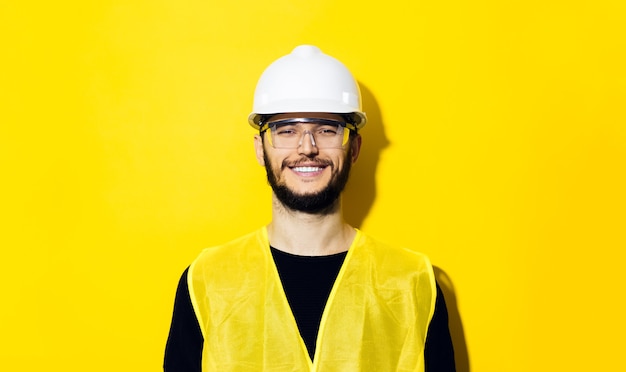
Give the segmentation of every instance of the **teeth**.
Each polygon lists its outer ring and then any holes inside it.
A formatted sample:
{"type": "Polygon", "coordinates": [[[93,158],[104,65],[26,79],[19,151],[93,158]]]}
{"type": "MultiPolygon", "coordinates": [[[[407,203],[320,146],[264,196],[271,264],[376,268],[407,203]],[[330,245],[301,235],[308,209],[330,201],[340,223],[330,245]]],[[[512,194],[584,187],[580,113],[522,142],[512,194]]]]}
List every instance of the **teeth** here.
{"type": "Polygon", "coordinates": [[[320,167],[293,167],[294,171],[299,172],[316,172],[322,170],[322,168],[320,167]]]}

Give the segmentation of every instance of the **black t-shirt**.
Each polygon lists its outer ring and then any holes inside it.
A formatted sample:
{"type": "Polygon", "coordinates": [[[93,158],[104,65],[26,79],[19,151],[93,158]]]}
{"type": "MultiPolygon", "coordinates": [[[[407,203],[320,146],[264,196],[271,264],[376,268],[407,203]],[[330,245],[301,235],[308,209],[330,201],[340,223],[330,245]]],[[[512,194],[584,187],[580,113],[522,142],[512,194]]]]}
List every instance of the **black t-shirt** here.
{"type": "MultiPolygon", "coordinates": [[[[315,345],[321,317],[329,295],[347,252],[325,256],[304,256],[294,255],[271,248],[272,254],[288,301],[302,337],[312,359],[315,352],[315,345]]],[[[177,290],[172,321],[165,351],[164,368],[165,372],[201,372],[201,364],[203,337],[191,303],[187,281],[188,267],[180,279],[177,290]]],[[[437,284],[437,296],[434,314],[430,324],[425,347],[425,358],[426,372],[455,372],[454,352],[448,326],[447,310],[441,290],[437,284]]]]}
{"type": "Polygon", "coordinates": [[[294,255],[272,248],[271,251],[280,276],[284,291],[295,319],[301,336],[307,348],[310,358],[313,359],[320,322],[326,303],[343,262],[346,256],[347,252],[324,256],[306,256],[294,255]]]}

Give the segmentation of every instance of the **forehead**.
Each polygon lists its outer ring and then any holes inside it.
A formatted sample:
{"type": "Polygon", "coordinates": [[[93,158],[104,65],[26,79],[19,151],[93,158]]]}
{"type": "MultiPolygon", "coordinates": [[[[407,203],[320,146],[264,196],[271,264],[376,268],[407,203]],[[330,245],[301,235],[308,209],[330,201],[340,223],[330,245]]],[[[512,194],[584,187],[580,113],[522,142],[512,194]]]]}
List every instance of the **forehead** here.
{"type": "Polygon", "coordinates": [[[329,120],[343,121],[343,117],[339,114],[332,113],[314,112],[298,112],[296,113],[282,113],[274,115],[268,120],[268,124],[269,123],[279,120],[289,119],[296,118],[331,119],[329,120]]]}

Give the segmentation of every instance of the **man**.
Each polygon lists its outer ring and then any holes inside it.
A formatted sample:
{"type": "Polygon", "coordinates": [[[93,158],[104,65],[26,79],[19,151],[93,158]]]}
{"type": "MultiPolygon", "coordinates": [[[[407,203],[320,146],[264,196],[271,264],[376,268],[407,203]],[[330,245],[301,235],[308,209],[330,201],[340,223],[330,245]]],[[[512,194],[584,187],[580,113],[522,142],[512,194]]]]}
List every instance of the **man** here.
{"type": "Polygon", "coordinates": [[[205,249],[184,273],[178,286],[172,323],[166,349],[164,367],[166,372],[219,371],[455,371],[454,356],[447,323],[447,310],[427,257],[417,252],[382,244],[343,221],[340,196],[361,150],[361,138],[358,132],[366,123],[357,83],[343,64],[312,46],[305,45],[272,63],[261,76],[255,92],[254,109],[248,121],[258,132],[254,139],[257,161],[266,168],[268,181],[272,188],[272,220],[266,227],[221,246],[205,249]]]}

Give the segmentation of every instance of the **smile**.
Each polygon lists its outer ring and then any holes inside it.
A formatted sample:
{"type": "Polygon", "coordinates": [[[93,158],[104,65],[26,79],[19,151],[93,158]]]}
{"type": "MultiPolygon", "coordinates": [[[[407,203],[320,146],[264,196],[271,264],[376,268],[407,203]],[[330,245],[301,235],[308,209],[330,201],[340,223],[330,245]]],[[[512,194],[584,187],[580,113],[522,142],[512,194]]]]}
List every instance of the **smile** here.
{"type": "Polygon", "coordinates": [[[325,168],[321,167],[312,167],[308,166],[306,167],[293,167],[292,170],[296,171],[294,172],[305,173],[310,173],[322,171],[325,168]]]}

